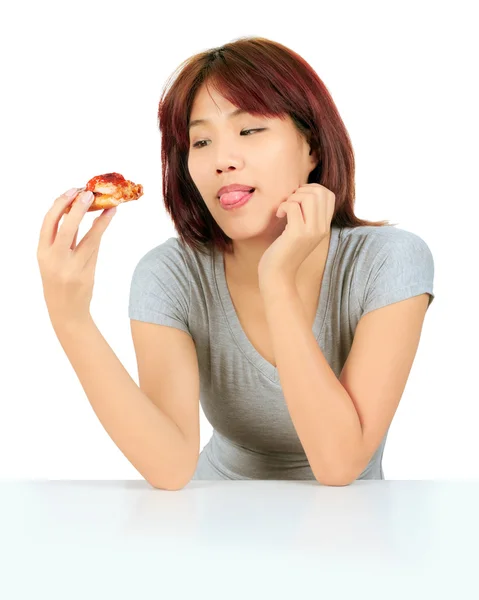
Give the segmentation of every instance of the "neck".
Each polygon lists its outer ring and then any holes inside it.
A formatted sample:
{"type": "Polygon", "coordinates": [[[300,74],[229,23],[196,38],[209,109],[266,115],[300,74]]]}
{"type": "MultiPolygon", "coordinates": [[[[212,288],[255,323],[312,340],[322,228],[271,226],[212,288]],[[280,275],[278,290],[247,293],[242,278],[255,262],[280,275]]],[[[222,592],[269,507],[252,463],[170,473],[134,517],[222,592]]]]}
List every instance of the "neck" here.
{"type": "MultiPolygon", "coordinates": [[[[233,253],[224,253],[224,266],[229,280],[238,285],[259,290],[258,266],[263,254],[269,246],[261,245],[250,240],[247,244],[235,244],[233,253]]],[[[298,290],[303,289],[307,289],[321,281],[323,275],[329,249],[331,234],[331,230],[328,235],[305,260],[300,267],[297,274],[296,281],[298,290]]]]}

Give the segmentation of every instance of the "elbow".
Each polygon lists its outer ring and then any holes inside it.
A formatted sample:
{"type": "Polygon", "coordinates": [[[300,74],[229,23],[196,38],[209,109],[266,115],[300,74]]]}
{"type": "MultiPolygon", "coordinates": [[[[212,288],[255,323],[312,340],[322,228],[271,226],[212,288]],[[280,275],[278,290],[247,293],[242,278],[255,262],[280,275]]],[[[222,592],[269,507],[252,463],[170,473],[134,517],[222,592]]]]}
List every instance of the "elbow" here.
{"type": "Polygon", "coordinates": [[[148,483],[155,489],[170,491],[179,491],[189,484],[195,473],[198,461],[198,456],[195,455],[194,460],[189,456],[185,457],[185,461],[181,463],[178,461],[167,466],[169,467],[160,474],[157,468],[154,474],[150,473],[149,477],[144,476],[148,483]]]}
{"type": "Polygon", "coordinates": [[[327,481],[322,480],[322,481],[318,480],[318,482],[325,486],[342,487],[350,485],[355,480],[325,480],[327,481]]]}
{"type": "Polygon", "coordinates": [[[190,468],[188,471],[182,472],[174,479],[170,478],[166,481],[158,481],[158,478],[145,478],[150,485],[155,489],[170,491],[178,491],[182,489],[188,485],[194,474],[195,470],[194,468],[192,472],[190,468]]]}
{"type": "Polygon", "coordinates": [[[176,482],[169,484],[156,482],[148,479],[145,480],[155,489],[167,491],[178,491],[182,489],[186,486],[188,482],[176,482]]]}
{"type": "Polygon", "coordinates": [[[182,489],[183,489],[184,486],[172,486],[156,485],[150,482],[149,482],[151,486],[155,489],[167,491],[178,491],[182,489]]]}
{"type": "Polygon", "coordinates": [[[350,485],[356,480],[355,476],[348,473],[347,475],[341,474],[340,475],[336,474],[332,475],[330,474],[326,475],[324,474],[318,475],[314,473],[316,480],[321,484],[327,486],[341,487],[350,485]]]}

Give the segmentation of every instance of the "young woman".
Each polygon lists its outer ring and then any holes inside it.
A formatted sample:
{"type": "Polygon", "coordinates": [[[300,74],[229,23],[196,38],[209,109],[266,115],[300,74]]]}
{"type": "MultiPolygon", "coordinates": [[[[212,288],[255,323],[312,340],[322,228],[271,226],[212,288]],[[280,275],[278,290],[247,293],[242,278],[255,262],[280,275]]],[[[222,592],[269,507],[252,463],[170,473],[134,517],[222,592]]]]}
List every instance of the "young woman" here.
{"type": "MultiPolygon", "coordinates": [[[[433,298],[434,259],[426,243],[417,235],[384,222],[369,222],[354,215],[355,185],[354,153],[346,128],[325,85],[304,58],[279,43],[259,37],[244,38],[188,58],[159,104],[164,202],[178,234],[152,249],[139,260],[131,281],[129,314],[139,373],[139,390],[92,322],[87,304],[81,312],[85,317],[80,334],[73,317],[56,320],[56,330],[99,418],[121,450],[151,484],[162,489],[180,489],[192,479],[308,479],[327,485],[346,485],[357,479],[383,479],[382,458],[387,435],[416,354],[425,313],[433,298]],[[215,432],[200,454],[199,403],[215,432]],[[89,359],[102,365],[93,375],[82,371],[82,343],[88,346],[89,359]]],[[[51,220],[61,212],[62,200],[51,220]]]]}

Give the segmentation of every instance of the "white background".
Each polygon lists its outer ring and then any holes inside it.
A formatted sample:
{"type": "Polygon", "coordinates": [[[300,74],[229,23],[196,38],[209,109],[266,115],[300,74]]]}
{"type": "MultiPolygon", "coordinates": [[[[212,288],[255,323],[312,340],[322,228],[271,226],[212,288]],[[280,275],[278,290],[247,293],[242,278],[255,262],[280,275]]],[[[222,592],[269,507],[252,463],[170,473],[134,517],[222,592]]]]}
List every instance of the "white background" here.
{"type": "MultiPolygon", "coordinates": [[[[91,309],[96,324],[132,377],[139,382],[128,316],[129,286],[135,265],[146,252],[177,233],[163,206],[157,106],[165,81],[188,56],[244,36],[262,36],[289,46],[312,65],[331,93],[351,137],[356,155],[357,216],[374,220],[386,219],[423,237],[435,258],[434,301],[426,316],[419,348],[405,391],[390,430],[383,461],[386,479],[476,478],[479,474],[477,310],[478,164],[477,22],[473,18],[473,2],[329,2],[278,8],[278,4],[263,7],[260,3],[166,3],[161,10],[159,2],[13,2],[2,8],[0,145],[2,171],[1,302],[0,478],[138,479],[142,477],[104,431],[53,331],[44,300],[36,253],[41,222],[57,196],[72,187],[82,187],[94,175],[115,171],[144,186],[144,197],[120,208],[102,239],[91,309]]],[[[201,410],[201,449],[213,432],[201,410]]],[[[79,242],[99,213],[87,214],[79,231],[79,242]]]]}

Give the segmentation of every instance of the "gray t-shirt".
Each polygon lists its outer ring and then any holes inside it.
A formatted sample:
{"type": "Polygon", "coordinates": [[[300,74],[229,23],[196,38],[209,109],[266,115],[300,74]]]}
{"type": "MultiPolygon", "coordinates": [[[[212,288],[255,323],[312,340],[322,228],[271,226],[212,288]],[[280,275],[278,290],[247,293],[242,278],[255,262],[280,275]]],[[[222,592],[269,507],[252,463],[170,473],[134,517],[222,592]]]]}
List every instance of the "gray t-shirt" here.
{"type": "MultiPolygon", "coordinates": [[[[241,326],[226,283],[223,255],[217,252],[206,255],[191,250],[176,237],[172,237],[145,254],[140,260],[132,276],[129,304],[129,318],[174,327],[190,334],[196,346],[200,376],[200,402],[205,415],[213,428],[213,435],[202,450],[193,479],[242,479],[315,480],[314,476],[289,414],[280,383],[278,369],[262,357],[250,342],[241,326]]],[[[426,292],[430,294],[429,307],[433,299],[434,260],[429,247],[418,235],[392,226],[333,227],[317,311],[312,331],[328,363],[338,378],[351,348],[356,327],[361,316],[373,310],[426,292]]],[[[384,479],[382,459],[387,433],[359,479],[384,479]]]]}

